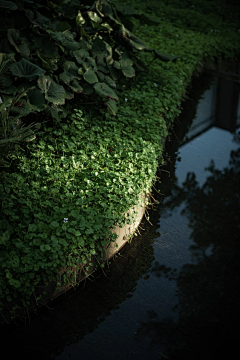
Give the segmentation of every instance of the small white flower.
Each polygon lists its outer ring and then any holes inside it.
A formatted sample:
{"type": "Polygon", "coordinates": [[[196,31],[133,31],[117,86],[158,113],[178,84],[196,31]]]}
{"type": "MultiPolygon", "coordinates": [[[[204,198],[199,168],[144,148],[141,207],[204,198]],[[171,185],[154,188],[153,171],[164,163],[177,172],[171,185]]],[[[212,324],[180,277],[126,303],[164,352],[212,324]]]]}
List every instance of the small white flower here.
{"type": "Polygon", "coordinates": [[[125,98],[125,102],[129,101],[127,100],[129,99],[125,98]]]}
{"type": "Polygon", "coordinates": [[[176,33],[176,37],[179,37],[178,33],[177,35],[176,33]]]}
{"type": "Polygon", "coordinates": [[[157,83],[154,83],[154,86],[157,87],[158,86],[157,83]]]}
{"type": "Polygon", "coordinates": [[[64,223],[68,222],[68,218],[64,218],[64,223]]]}

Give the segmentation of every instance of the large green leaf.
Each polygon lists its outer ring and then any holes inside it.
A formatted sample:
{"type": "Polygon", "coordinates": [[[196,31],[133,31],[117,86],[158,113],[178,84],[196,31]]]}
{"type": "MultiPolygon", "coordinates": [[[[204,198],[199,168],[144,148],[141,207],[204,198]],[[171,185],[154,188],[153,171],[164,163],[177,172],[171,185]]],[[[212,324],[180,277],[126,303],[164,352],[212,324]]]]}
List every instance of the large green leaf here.
{"type": "Polygon", "coordinates": [[[59,77],[61,83],[66,84],[70,84],[70,83],[73,79],[71,75],[67,72],[64,72],[60,74],[59,77]]]}
{"type": "Polygon", "coordinates": [[[46,110],[46,113],[58,121],[61,121],[61,117],[60,119],[59,113],[62,113],[62,109],[55,105],[50,105],[52,106],[48,106],[46,110]]]}
{"type": "Polygon", "coordinates": [[[10,86],[6,88],[3,89],[5,90],[1,90],[6,94],[11,94],[15,95],[17,92],[17,88],[13,85],[10,86]]]}
{"type": "Polygon", "coordinates": [[[42,69],[36,65],[28,61],[23,58],[19,61],[15,63],[10,66],[10,70],[13,75],[19,77],[24,77],[31,81],[32,80],[37,76],[39,76],[46,72],[42,69]]]}
{"type": "Polygon", "coordinates": [[[147,48],[146,44],[140,39],[130,32],[129,32],[128,36],[130,41],[129,42],[131,46],[139,51],[141,51],[145,49],[146,48],[147,48]]]}
{"type": "Polygon", "coordinates": [[[24,43],[18,46],[20,51],[21,56],[27,58],[30,56],[30,50],[27,42],[24,42],[24,43]]]}
{"type": "MultiPolygon", "coordinates": [[[[96,62],[93,58],[89,57],[90,58],[86,58],[84,62],[83,60],[81,63],[84,69],[87,70],[90,68],[95,71],[97,71],[99,67],[97,66],[96,62]]],[[[78,73],[82,73],[81,71],[81,67],[79,70],[80,72],[78,73]]]]}
{"type": "Polygon", "coordinates": [[[42,37],[37,36],[35,37],[34,38],[34,48],[35,48],[39,50],[40,54],[43,54],[45,57],[53,59],[58,59],[59,57],[58,48],[53,41],[46,37],[40,36],[42,37]]]}
{"type": "Polygon", "coordinates": [[[29,90],[28,93],[28,97],[30,106],[34,109],[32,110],[40,111],[44,110],[45,106],[46,108],[46,103],[43,92],[42,90],[35,88],[36,89],[29,90]]]}
{"type": "Polygon", "coordinates": [[[19,94],[20,94],[27,91],[29,89],[33,86],[31,82],[25,83],[21,82],[17,87],[17,90],[19,94]]]}
{"type": "Polygon", "coordinates": [[[100,80],[100,82],[103,82],[105,78],[105,76],[102,72],[98,71],[97,70],[97,74],[100,80]]]}
{"type": "Polygon", "coordinates": [[[11,115],[20,118],[25,116],[32,112],[33,112],[31,108],[25,99],[21,98],[19,102],[15,104],[17,105],[17,106],[12,107],[11,111],[11,115]]]}
{"type": "Polygon", "coordinates": [[[80,85],[78,80],[74,79],[69,85],[70,89],[76,93],[80,93],[83,92],[83,87],[80,85]]]}
{"type": "Polygon", "coordinates": [[[47,30],[47,32],[54,41],[59,42],[65,47],[69,50],[73,50],[71,51],[77,50],[81,47],[80,46],[79,42],[75,41],[74,38],[73,34],[67,30],[63,33],[59,32],[55,32],[51,30],[47,30]]]}
{"type": "Polygon", "coordinates": [[[109,71],[111,75],[112,78],[114,78],[112,79],[116,81],[121,75],[122,77],[122,73],[117,69],[113,67],[109,67],[109,71]]]}
{"type": "Polygon", "coordinates": [[[68,22],[64,21],[55,21],[51,24],[51,28],[58,32],[63,32],[67,30],[70,30],[71,28],[71,26],[68,22]]]}
{"type": "Polygon", "coordinates": [[[117,105],[115,100],[110,99],[110,100],[107,101],[106,104],[108,108],[109,113],[113,115],[116,115],[117,113],[117,109],[118,111],[117,105]]]}
{"type": "Polygon", "coordinates": [[[114,61],[113,66],[115,68],[119,70],[120,68],[121,70],[121,66],[119,62],[118,61],[114,61]]]}
{"type": "Polygon", "coordinates": [[[106,73],[110,72],[109,71],[108,67],[107,66],[105,61],[104,56],[100,55],[98,56],[97,56],[96,60],[97,66],[99,71],[106,73]]]}
{"type": "Polygon", "coordinates": [[[116,84],[114,80],[108,76],[107,77],[106,75],[104,80],[111,88],[116,89],[116,84]]]}
{"type": "Polygon", "coordinates": [[[70,61],[66,61],[63,65],[63,68],[65,71],[59,75],[59,78],[61,82],[66,84],[75,92],[79,92],[82,90],[81,86],[78,85],[78,82],[77,81],[75,85],[70,83],[72,82],[72,81],[81,79],[81,76],[79,75],[81,72],[79,68],[75,63],[75,62],[70,61]]]}
{"type": "Polygon", "coordinates": [[[132,68],[133,62],[130,58],[126,58],[128,59],[123,59],[119,61],[122,71],[125,76],[130,78],[135,76],[135,71],[133,67],[132,68]]]}
{"type": "Polygon", "coordinates": [[[83,76],[85,80],[86,81],[90,84],[94,84],[94,83],[98,82],[98,79],[96,74],[90,67],[83,75],[83,76]]]}
{"type": "Polygon", "coordinates": [[[81,72],[74,62],[66,61],[68,62],[65,62],[63,67],[66,71],[60,74],[59,77],[60,81],[63,83],[67,84],[71,89],[73,91],[77,93],[79,93],[83,90],[81,86],[78,82],[77,80],[81,79],[81,77],[79,75],[81,72]]]}
{"type": "Polygon", "coordinates": [[[20,51],[17,45],[17,44],[19,41],[19,31],[13,28],[9,28],[11,29],[8,29],[7,34],[8,39],[10,43],[16,50],[16,51],[20,53],[20,51]]]}
{"type": "Polygon", "coordinates": [[[78,69],[79,71],[79,65],[78,67],[74,61],[65,61],[63,65],[63,69],[70,74],[73,78],[80,79],[79,73],[78,69]]]}
{"type": "Polygon", "coordinates": [[[108,54],[106,44],[103,40],[98,37],[97,36],[93,42],[92,47],[92,51],[95,57],[97,55],[107,56],[108,54]]]}
{"type": "Polygon", "coordinates": [[[63,105],[65,102],[65,91],[63,87],[64,86],[59,85],[52,80],[49,76],[41,76],[38,80],[38,85],[40,89],[44,91],[45,95],[45,99],[51,102],[55,105],[63,105]]]}
{"type": "Polygon", "coordinates": [[[15,4],[13,3],[15,2],[9,1],[0,0],[0,8],[3,8],[11,10],[15,10],[17,9],[17,5],[15,4]]]}
{"type": "Polygon", "coordinates": [[[83,59],[87,58],[88,56],[89,58],[89,52],[84,49],[81,48],[80,50],[73,51],[73,53],[72,53],[76,59],[79,64],[82,64],[83,59]]]}
{"type": "Polygon", "coordinates": [[[17,52],[21,54],[22,57],[27,57],[30,55],[30,51],[29,49],[27,40],[23,37],[20,37],[20,35],[19,31],[14,28],[10,28],[7,32],[7,36],[10,44],[14,47],[17,52]]]}
{"type": "Polygon", "coordinates": [[[109,99],[113,99],[118,100],[118,96],[116,94],[107,84],[103,83],[96,83],[95,85],[94,83],[94,88],[98,95],[102,96],[103,97],[108,97],[109,99]]]}

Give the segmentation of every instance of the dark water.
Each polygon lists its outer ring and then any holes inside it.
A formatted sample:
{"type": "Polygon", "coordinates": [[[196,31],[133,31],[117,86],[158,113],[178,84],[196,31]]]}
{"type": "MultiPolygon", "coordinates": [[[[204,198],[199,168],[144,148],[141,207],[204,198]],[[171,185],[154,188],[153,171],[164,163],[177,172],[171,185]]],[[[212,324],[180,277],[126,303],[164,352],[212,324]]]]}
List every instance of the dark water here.
{"type": "Polygon", "coordinates": [[[1,346],[3,359],[54,359],[58,360],[73,359],[130,359],[216,359],[221,355],[227,359],[234,358],[238,343],[239,314],[240,234],[240,121],[239,83],[206,75],[194,82],[181,116],[168,140],[166,147],[166,166],[158,171],[160,182],[157,186],[161,194],[155,191],[152,196],[160,202],[149,209],[151,225],[144,219],[139,229],[141,234],[123,249],[119,257],[113,261],[105,275],[99,272],[65,299],[51,305],[52,309],[32,319],[30,325],[4,328],[2,332],[1,346]]]}

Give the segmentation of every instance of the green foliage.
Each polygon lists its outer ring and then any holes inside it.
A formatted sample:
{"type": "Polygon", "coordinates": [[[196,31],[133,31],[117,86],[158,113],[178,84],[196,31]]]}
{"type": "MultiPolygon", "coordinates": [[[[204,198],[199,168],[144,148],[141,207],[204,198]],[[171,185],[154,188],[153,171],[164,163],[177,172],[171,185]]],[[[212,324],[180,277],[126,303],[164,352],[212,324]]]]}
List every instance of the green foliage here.
{"type": "MultiPolygon", "coordinates": [[[[18,306],[27,305],[34,290],[41,280],[48,282],[53,279],[60,285],[69,282],[74,284],[74,267],[83,264],[87,272],[91,255],[102,261],[102,247],[117,239],[110,229],[118,224],[122,225],[132,221],[131,217],[123,214],[138,203],[140,193],[151,190],[157,167],[162,161],[162,143],[167,134],[167,129],[180,113],[182,99],[195,69],[202,66],[204,59],[235,58],[239,53],[239,35],[234,27],[224,34],[201,32],[186,26],[173,24],[167,17],[167,11],[159,15],[154,1],[134,1],[135,10],[125,6],[127,0],[114,7],[111,2],[104,1],[93,3],[87,9],[87,0],[79,7],[77,1],[52,2],[50,11],[38,3],[25,2],[25,8],[14,9],[12,3],[0,1],[8,16],[0,22],[6,31],[14,28],[19,32],[9,31],[7,39],[2,38],[0,45],[6,53],[0,55],[3,75],[0,79],[1,93],[11,108],[12,98],[27,93],[21,97],[22,106],[12,106],[11,111],[16,118],[29,111],[44,111],[53,118],[41,131],[34,142],[20,149],[11,166],[0,173],[0,198],[2,203],[0,213],[0,309],[7,305],[14,310],[18,306]],[[154,58],[164,56],[153,49],[160,49],[167,54],[178,54],[178,59],[172,58],[170,62],[153,62],[154,58]],[[12,19],[8,8],[24,15],[11,24],[5,19],[12,19]],[[77,110],[73,111],[66,101],[76,96],[72,102],[77,110]],[[138,36],[145,41],[146,45],[132,33],[134,29],[138,36]],[[29,63],[33,65],[32,76],[28,69],[29,63]],[[102,110],[103,106],[108,107],[110,114],[102,110]],[[12,66],[17,78],[8,70],[12,66]],[[58,279],[60,269],[63,273],[62,279],[58,279]],[[148,73],[144,64],[150,64],[148,73]],[[139,76],[138,68],[145,71],[139,76]],[[39,68],[45,71],[38,75],[39,68]],[[14,305],[15,299],[19,300],[18,305],[14,305]],[[49,13],[55,14],[54,21],[49,13]],[[152,23],[150,27],[142,22],[152,23]],[[30,26],[32,32],[26,34],[30,26]],[[145,51],[139,54],[140,47],[145,51]]],[[[182,2],[180,11],[186,10],[187,0],[182,2]]],[[[161,8],[169,6],[167,1],[161,1],[161,8]]]]}
{"type": "Polygon", "coordinates": [[[0,167],[10,166],[11,160],[15,158],[20,148],[19,146],[21,142],[26,141],[32,141],[35,137],[35,131],[39,126],[41,124],[32,124],[25,126],[20,119],[29,113],[25,112],[23,106],[23,109],[19,110],[17,116],[11,116],[10,114],[11,110],[15,104],[23,105],[23,102],[20,101],[23,94],[21,94],[12,100],[8,100],[0,103],[0,167]]]}
{"type": "MultiPolygon", "coordinates": [[[[118,101],[115,89],[109,87],[109,82],[115,84],[116,79],[135,77],[134,67],[138,65],[138,52],[143,50],[154,52],[154,50],[147,48],[145,44],[128,30],[122,22],[124,15],[114,5],[111,1],[103,0],[87,0],[83,2],[66,0],[64,2],[57,0],[51,2],[44,0],[34,2],[23,0],[15,5],[12,1],[0,1],[0,20],[1,24],[0,43],[0,62],[12,61],[9,74],[2,73],[2,80],[5,84],[0,90],[3,100],[13,99],[16,92],[20,94],[23,83],[25,88],[35,86],[37,90],[42,89],[41,103],[32,103],[30,98],[26,92],[23,97],[28,105],[28,112],[43,111],[58,120],[69,113],[68,109],[61,106],[65,104],[65,99],[71,99],[76,95],[84,100],[86,96],[97,102],[99,107],[107,106],[110,113],[116,114],[117,106],[106,100],[118,101]]],[[[172,60],[162,56],[163,61],[172,60]]],[[[131,27],[131,22],[127,22],[131,27]]]]}
{"type": "MultiPolygon", "coordinates": [[[[52,127],[45,127],[31,146],[31,155],[23,151],[15,162],[15,172],[3,171],[0,175],[0,197],[2,203],[0,221],[0,276],[1,286],[0,295],[1,309],[8,293],[11,299],[16,298],[21,300],[20,305],[27,305],[34,288],[39,282],[41,278],[45,278],[46,282],[57,278],[60,269],[66,267],[71,272],[69,276],[62,277],[63,283],[74,281],[73,268],[80,264],[86,264],[92,255],[97,256],[100,262],[103,255],[103,246],[116,240],[116,235],[109,230],[117,224],[123,225],[132,221],[131,214],[123,215],[130,208],[138,203],[139,194],[150,189],[155,176],[155,169],[158,163],[157,159],[161,154],[161,138],[167,134],[163,118],[157,116],[150,118],[145,122],[140,121],[139,116],[129,107],[120,106],[118,119],[109,115],[105,121],[101,117],[92,119],[78,110],[64,123],[54,123],[52,127]]],[[[132,101],[137,103],[141,89],[132,95],[132,101]]]]}

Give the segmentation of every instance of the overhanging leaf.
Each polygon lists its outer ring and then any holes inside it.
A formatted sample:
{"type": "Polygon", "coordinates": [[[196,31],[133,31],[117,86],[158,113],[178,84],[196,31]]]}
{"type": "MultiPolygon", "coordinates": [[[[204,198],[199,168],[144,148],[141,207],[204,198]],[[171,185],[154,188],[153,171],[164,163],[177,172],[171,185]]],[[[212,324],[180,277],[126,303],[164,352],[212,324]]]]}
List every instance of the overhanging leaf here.
{"type": "Polygon", "coordinates": [[[89,58],[89,52],[84,49],[80,49],[80,50],[73,51],[73,54],[76,59],[78,63],[82,64],[83,59],[87,58],[88,56],[89,58]]]}
{"type": "Polygon", "coordinates": [[[117,113],[117,109],[118,111],[117,105],[115,100],[111,100],[111,99],[107,101],[106,104],[108,108],[109,113],[113,115],[116,115],[117,113]]]}
{"type": "Polygon", "coordinates": [[[145,49],[147,47],[144,41],[143,41],[130,32],[129,31],[129,35],[128,36],[130,41],[129,42],[131,46],[139,51],[141,51],[145,49]]]}
{"type": "Polygon", "coordinates": [[[12,85],[8,87],[3,90],[4,93],[7,94],[11,94],[15,95],[17,91],[17,88],[13,85],[12,85]]]}
{"type": "Polygon", "coordinates": [[[14,47],[17,52],[21,54],[21,56],[26,57],[27,57],[30,55],[30,51],[29,49],[27,40],[23,37],[20,37],[19,32],[19,31],[14,28],[10,28],[7,32],[7,36],[10,44],[14,47]]]}
{"type": "Polygon", "coordinates": [[[100,80],[100,82],[104,81],[105,76],[102,72],[98,71],[97,70],[97,74],[100,80]]]}
{"type": "Polygon", "coordinates": [[[19,61],[15,63],[10,66],[10,70],[13,75],[22,78],[20,77],[24,77],[30,80],[32,80],[35,76],[39,76],[45,73],[45,70],[42,69],[36,65],[28,61],[23,58],[19,61]]]}
{"type": "Polygon", "coordinates": [[[96,55],[94,56],[99,55],[107,56],[107,50],[106,43],[98,37],[93,41],[92,48],[92,52],[96,55]]]}
{"type": "Polygon", "coordinates": [[[28,92],[28,97],[30,105],[30,106],[33,105],[33,109],[37,111],[41,111],[45,109],[46,104],[43,93],[44,92],[39,89],[36,88],[29,91],[28,92]]]}
{"type": "Polygon", "coordinates": [[[55,41],[53,41],[46,37],[40,36],[42,37],[37,36],[35,37],[34,38],[34,47],[39,50],[40,54],[42,54],[46,57],[52,59],[57,59],[59,58],[58,49],[54,42],[55,41]]]}
{"type": "Polygon", "coordinates": [[[61,114],[63,110],[57,106],[55,105],[50,105],[52,106],[48,106],[48,108],[46,110],[47,114],[49,115],[58,121],[61,121],[61,119],[59,115],[60,112],[61,114]]]}
{"type": "Polygon", "coordinates": [[[77,50],[81,47],[80,46],[79,42],[75,41],[74,38],[73,34],[67,30],[64,33],[52,31],[53,30],[47,30],[47,32],[54,41],[59,42],[65,47],[69,50],[73,50],[71,51],[77,50]]]}
{"type": "Polygon", "coordinates": [[[86,81],[90,84],[94,84],[94,83],[98,82],[98,79],[96,74],[90,67],[83,75],[83,76],[85,80],[86,81]]]}
{"type": "Polygon", "coordinates": [[[74,79],[71,84],[68,85],[72,91],[76,92],[74,93],[79,93],[83,92],[83,88],[76,79],[74,79]]]}
{"type": "Polygon", "coordinates": [[[75,62],[71,61],[65,61],[63,65],[63,69],[70,74],[73,78],[80,79],[79,73],[78,69],[79,71],[79,66],[77,66],[75,62]]]}
{"type": "Polygon", "coordinates": [[[64,86],[59,85],[52,80],[49,76],[41,76],[38,80],[38,85],[40,89],[44,91],[45,95],[45,99],[51,102],[55,105],[63,105],[65,102],[65,91],[63,87],[64,86]]]}
{"type": "Polygon", "coordinates": [[[30,56],[30,50],[27,43],[26,42],[18,46],[20,51],[20,53],[22,57],[26,57],[26,58],[30,56]]]}
{"type": "Polygon", "coordinates": [[[121,75],[122,77],[122,73],[118,70],[115,68],[111,66],[110,68],[109,66],[109,71],[113,80],[117,80],[121,75]]]}
{"type": "Polygon", "coordinates": [[[94,88],[98,95],[102,96],[103,97],[108,97],[109,99],[113,99],[118,100],[118,96],[116,94],[107,84],[103,83],[96,83],[95,85],[94,83],[94,88]]]}
{"type": "Polygon", "coordinates": [[[16,106],[12,107],[11,111],[11,115],[16,116],[18,116],[20,118],[27,115],[33,111],[25,99],[21,98],[21,99],[17,104],[16,102],[16,106]]]}
{"type": "Polygon", "coordinates": [[[122,71],[125,76],[130,78],[135,76],[135,71],[133,67],[132,68],[133,62],[131,59],[128,58],[123,60],[123,59],[119,61],[122,71]]]}
{"type": "Polygon", "coordinates": [[[116,84],[114,80],[108,76],[105,76],[105,77],[104,81],[112,88],[116,89],[116,84]]]}
{"type": "Polygon", "coordinates": [[[97,56],[96,61],[97,62],[98,70],[102,72],[107,73],[109,72],[109,70],[105,62],[104,57],[105,56],[99,55],[101,56],[97,56]]]}
{"type": "Polygon", "coordinates": [[[20,51],[17,45],[17,43],[19,40],[19,31],[13,28],[9,28],[11,29],[8,29],[7,34],[8,39],[10,43],[16,50],[16,51],[20,53],[20,51]]]}

